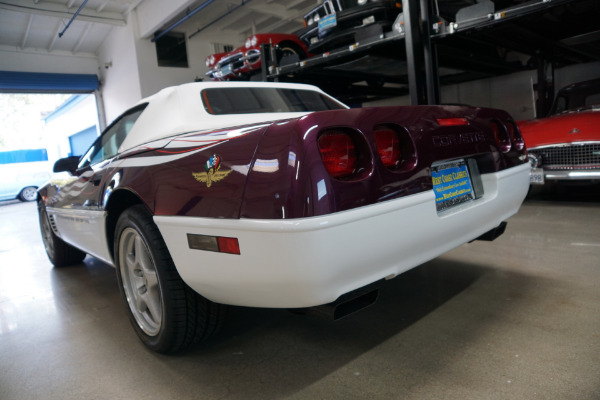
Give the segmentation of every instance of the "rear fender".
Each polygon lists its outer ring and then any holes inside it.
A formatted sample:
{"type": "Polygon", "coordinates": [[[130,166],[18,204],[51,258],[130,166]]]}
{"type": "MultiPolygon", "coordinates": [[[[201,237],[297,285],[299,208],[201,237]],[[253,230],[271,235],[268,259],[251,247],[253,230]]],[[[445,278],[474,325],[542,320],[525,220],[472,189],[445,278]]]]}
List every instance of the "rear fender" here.
{"type": "Polygon", "coordinates": [[[120,186],[129,189],[145,202],[154,215],[170,215],[221,218],[239,218],[240,206],[246,184],[249,167],[254,157],[255,150],[268,124],[260,124],[250,126],[207,132],[192,133],[175,137],[168,145],[139,154],[120,161],[116,168],[123,168],[125,172],[121,180],[120,186]]]}

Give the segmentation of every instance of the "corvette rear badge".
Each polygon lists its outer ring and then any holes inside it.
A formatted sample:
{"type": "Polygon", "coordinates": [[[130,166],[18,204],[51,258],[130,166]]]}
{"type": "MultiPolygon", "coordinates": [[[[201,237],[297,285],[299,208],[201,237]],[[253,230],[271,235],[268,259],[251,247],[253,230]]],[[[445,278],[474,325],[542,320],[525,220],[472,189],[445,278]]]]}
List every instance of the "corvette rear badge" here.
{"type": "Polygon", "coordinates": [[[214,182],[218,182],[226,178],[233,170],[222,171],[220,170],[221,166],[221,158],[217,154],[213,154],[213,156],[208,159],[205,165],[205,172],[193,172],[192,174],[197,181],[204,183],[206,183],[207,187],[211,187],[214,182]]]}

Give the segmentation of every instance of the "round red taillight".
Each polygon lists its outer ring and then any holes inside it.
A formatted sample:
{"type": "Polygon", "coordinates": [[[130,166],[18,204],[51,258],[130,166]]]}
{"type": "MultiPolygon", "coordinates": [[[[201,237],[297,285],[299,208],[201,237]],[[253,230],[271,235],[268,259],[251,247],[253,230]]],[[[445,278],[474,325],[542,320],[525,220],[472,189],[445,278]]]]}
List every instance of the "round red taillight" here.
{"type": "Polygon", "coordinates": [[[501,152],[506,153],[510,151],[511,147],[511,139],[506,127],[498,121],[495,120],[491,122],[491,127],[497,144],[501,152]]]}
{"type": "Polygon", "coordinates": [[[415,168],[417,161],[417,155],[415,147],[410,135],[406,128],[395,124],[380,124],[373,127],[373,136],[374,146],[379,156],[380,160],[385,167],[394,172],[405,172],[415,168]]]}
{"type": "Polygon", "coordinates": [[[357,161],[356,147],[350,135],[342,131],[333,131],[321,135],[318,140],[318,145],[321,156],[326,169],[331,176],[335,178],[343,178],[351,175],[355,172],[357,161]]]}
{"type": "Polygon", "coordinates": [[[400,141],[398,135],[394,130],[387,128],[380,128],[374,131],[374,139],[377,151],[384,166],[389,167],[393,167],[398,166],[401,160],[401,154],[400,141]]]}
{"type": "Polygon", "coordinates": [[[525,146],[524,140],[522,135],[520,131],[516,125],[513,121],[507,121],[507,122],[506,126],[513,143],[514,147],[518,150],[522,150],[525,146]]]}

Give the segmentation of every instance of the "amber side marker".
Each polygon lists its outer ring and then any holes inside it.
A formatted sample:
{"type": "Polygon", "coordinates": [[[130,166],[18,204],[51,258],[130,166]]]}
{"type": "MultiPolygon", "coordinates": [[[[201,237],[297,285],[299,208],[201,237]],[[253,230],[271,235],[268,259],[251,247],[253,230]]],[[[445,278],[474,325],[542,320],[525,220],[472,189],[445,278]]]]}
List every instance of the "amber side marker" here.
{"type": "Polygon", "coordinates": [[[223,253],[241,255],[240,250],[238,238],[210,236],[208,235],[191,234],[187,234],[189,248],[199,250],[223,253]]]}

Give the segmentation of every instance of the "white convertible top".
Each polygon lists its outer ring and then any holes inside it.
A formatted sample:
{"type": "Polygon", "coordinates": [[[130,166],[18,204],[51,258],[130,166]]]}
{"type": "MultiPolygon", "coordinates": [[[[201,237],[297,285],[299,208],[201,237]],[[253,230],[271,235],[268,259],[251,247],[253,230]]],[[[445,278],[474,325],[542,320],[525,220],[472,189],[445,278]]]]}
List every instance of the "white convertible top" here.
{"type": "Polygon", "coordinates": [[[324,95],[343,106],[343,104],[331,97],[315,86],[302,84],[263,82],[197,82],[166,88],[147,98],[141,100],[137,105],[148,103],[148,105],[122,143],[118,152],[121,153],[138,146],[156,140],[170,137],[183,133],[232,127],[259,122],[265,122],[300,117],[309,113],[306,112],[278,113],[241,114],[214,115],[207,112],[202,102],[201,93],[202,89],[211,88],[252,87],[261,88],[286,88],[316,91],[324,95]]]}

